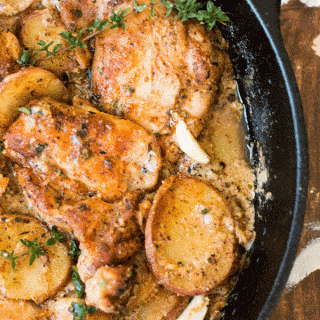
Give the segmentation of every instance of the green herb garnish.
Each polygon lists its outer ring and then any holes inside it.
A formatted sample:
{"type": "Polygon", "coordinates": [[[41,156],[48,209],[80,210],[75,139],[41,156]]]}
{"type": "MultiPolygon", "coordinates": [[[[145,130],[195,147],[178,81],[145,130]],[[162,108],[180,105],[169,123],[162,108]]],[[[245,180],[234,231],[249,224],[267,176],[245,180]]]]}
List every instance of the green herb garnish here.
{"type": "Polygon", "coordinates": [[[202,210],[202,214],[206,214],[209,213],[209,209],[207,208],[205,208],[202,210]]]}
{"type": "Polygon", "coordinates": [[[62,243],[64,238],[65,238],[64,234],[59,232],[54,228],[52,228],[51,231],[52,238],[51,236],[46,242],[47,247],[48,246],[52,246],[56,244],[58,242],[62,243]]]}
{"type": "Polygon", "coordinates": [[[28,114],[31,114],[31,110],[30,107],[22,107],[18,109],[20,112],[28,114]]]}
{"type": "Polygon", "coordinates": [[[19,256],[14,257],[14,250],[10,252],[9,252],[6,250],[0,250],[0,256],[6,259],[10,259],[11,261],[11,267],[14,272],[15,272],[15,265],[16,267],[15,261],[18,257],[19,256]]]}
{"type": "Polygon", "coordinates": [[[29,266],[31,266],[35,260],[35,259],[40,257],[41,256],[45,256],[45,252],[41,245],[39,244],[38,243],[38,239],[36,238],[32,241],[21,239],[18,240],[22,243],[22,244],[28,248],[30,248],[29,252],[30,252],[29,266]]]}
{"type": "Polygon", "coordinates": [[[66,40],[71,47],[71,49],[73,49],[79,46],[81,48],[87,48],[87,45],[82,41],[80,39],[81,36],[85,30],[86,29],[81,29],[76,35],[75,32],[75,28],[74,28],[70,31],[68,31],[60,33],[60,36],[65,40],[66,40]]]}
{"type": "Polygon", "coordinates": [[[81,252],[79,249],[79,247],[76,241],[72,239],[70,245],[71,247],[69,253],[74,260],[75,258],[75,260],[80,256],[81,252]]]}
{"type": "Polygon", "coordinates": [[[83,320],[85,319],[85,315],[88,314],[92,315],[93,314],[97,311],[97,308],[92,306],[86,307],[87,306],[83,304],[79,304],[75,302],[72,302],[71,305],[70,311],[73,315],[73,320],[83,320]]]}
{"type": "Polygon", "coordinates": [[[74,283],[76,288],[76,292],[78,296],[78,298],[82,298],[84,294],[84,286],[80,278],[77,268],[74,265],[72,275],[72,279],[74,283]]]}
{"type": "Polygon", "coordinates": [[[105,287],[107,284],[103,279],[100,283],[100,287],[101,286],[105,287]]]}

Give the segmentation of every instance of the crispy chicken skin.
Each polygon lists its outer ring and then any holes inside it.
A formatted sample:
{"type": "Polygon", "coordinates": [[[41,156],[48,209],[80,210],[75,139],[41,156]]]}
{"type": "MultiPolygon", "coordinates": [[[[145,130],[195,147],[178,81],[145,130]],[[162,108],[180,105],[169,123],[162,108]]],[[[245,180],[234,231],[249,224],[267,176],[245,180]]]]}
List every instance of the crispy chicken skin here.
{"type": "Polygon", "coordinates": [[[220,78],[224,68],[225,54],[214,46],[213,35],[207,32],[204,26],[191,22],[184,23],[172,15],[165,17],[166,10],[161,6],[154,6],[156,19],[152,18],[149,10],[129,16],[125,19],[126,31],[119,28],[113,29],[107,29],[97,37],[95,54],[92,69],[93,88],[96,94],[101,96],[105,110],[112,113],[120,113],[126,118],[138,123],[151,132],[169,133],[172,125],[172,115],[176,113],[186,121],[194,134],[198,135],[202,128],[201,122],[209,107],[214,101],[220,78]]]}
{"type": "Polygon", "coordinates": [[[56,191],[48,185],[44,185],[32,174],[30,169],[24,168],[17,168],[17,174],[18,180],[31,205],[47,223],[58,226],[73,235],[80,243],[81,253],[78,260],[77,267],[81,280],[85,283],[87,299],[90,303],[107,312],[116,312],[120,305],[119,299],[125,298],[122,295],[124,288],[129,290],[132,285],[129,274],[122,271],[129,270],[132,263],[132,258],[140,251],[143,246],[140,229],[134,215],[138,193],[133,194],[129,193],[125,195],[121,201],[110,204],[96,197],[79,201],[79,196],[75,194],[74,198],[66,200],[57,195],[56,191]],[[116,292],[120,292],[115,300],[114,294],[102,288],[100,293],[90,289],[97,286],[97,280],[102,277],[106,280],[110,279],[109,270],[113,278],[112,287],[116,292]],[[112,270],[107,266],[112,265],[112,270]],[[126,263],[125,267],[122,263],[126,263]]]}
{"type": "Polygon", "coordinates": [[[92,198],[87,198],[79,201],[79,196],[75,194],[74,199],[64,198],[62,194],[58,195],[56,191],[52,188],[50,184],[44,184],[32,174],[31,170],[26,168],[17,168],[17,174],[18,180],[31,205],[47,223],[58,226],[65,231],[73,234],[80,243],[81,254],[78,261],[78,269],[81,279],[85,282],[92,277],[100,267],[111,264],[118,264],[130,260],[142,246],[142,241],[140,237],[140,230],[134,216],[137,194],[126,194],[122,200],[113,204],[107,203],[96,197],[92,198]]]}
{"type": "Polygon", "coordinates": [[[124,266],[125,265],[120,265],[116,267],[108,267],[110,266],[101,267],[96,273],[93,278],[86,282],[86,294],[87,296],[86,301],[87,305],[90,305],[98,307],[102,310],[107,313],[113,313],[117,311],[117,306],[118,308],[122,305],[128,300],[132,287],[132,283],[130,280],[132,273],[132,267],[124,266]]]}
{"type": "Polygon", "coordinates": [[[43,181],[49,181],[55,177],[57,173],[61,172],[69,178],[86,185],[89,191],[95,193],[104,200],[114,200],[121,197],[127,191],[152,189],[157,182],[161,163],[160,151],[155,138],[138,125],[128,121],[97,111],[93,108],[87,109],[76,108],[47,99],[30,102],[31,114],[21,114],[17,120],[9,129],[5,136],[6,141],[4,154],[25,167],[32,168],[35,174],[40,176],[43,181]]]}

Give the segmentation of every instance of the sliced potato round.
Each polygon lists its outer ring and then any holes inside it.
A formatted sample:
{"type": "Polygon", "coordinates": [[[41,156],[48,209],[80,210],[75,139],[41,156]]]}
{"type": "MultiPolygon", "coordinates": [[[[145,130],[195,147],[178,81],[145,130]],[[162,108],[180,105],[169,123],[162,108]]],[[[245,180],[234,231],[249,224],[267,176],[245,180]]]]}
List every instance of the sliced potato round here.
{"type": "Polygon", "coordinates": [[[15,72],[19,71],[19,66],[16,61],[20,58],[21,48],[18,40],[14,34],[10,32],[0,32],[0,79],[2,79],[6,76],[15,72]]]}
{"type": "Polygon", "coordinates": [[[7,297],[11,299],[33,300],[38,303],[45,300],[54,294],[65,285],[70,275],[71,269],[71,260],[68,254],[68,250],[66,246],[58,242],[52,246],[45,246],[46,240],[51,237],[51,233],[36,219],[31,217],[21,215],[9,214],[2,214],[0,217],[0,251],[1,255],[0,260],[0,291],[7,297]],[[36,239],[45,255],[37,257],[32,263],[30,248],[21,243],[19,239],[33,241],[36,239]],[[13,259],[15,266],[11,263],[13,259]]]}
{"type": "Polygon", "coordinates": [[[237,245],[233,217],[228,205],[219,192],[209,185],[197,179],[179,176],[172,176],[165,181],[156,194],[147,222],[146,231],[146,252],[154,273],[158,280],[167,288],[179,294],[194,295],[209,293],[224,283],[233,272],[237,263],[237,245]]]}
{"type": "Polygon", "coordinates": [[[9,16],[17,15],[18,13],[22,12],[28,8],[35,0],[2,0],[0,4],[0,15],[4,15],[9,16]]]}
{"type": "Polygon", "coordinates": [[[46,319],[44,316],[44,310],[42,310],[34,304],[32,302],[26,301],[13,300],[5,298],[0,298],[0,320],[42,320],[46,319]]]}
{"type": "Polygon", "coordinates": [[[8,76],[0,83],[0,136],[4,133],[6,129],[15,119],[19,113],[19,108],[22,107],[32,99],[44,96],[48,96],[59,101],[68,101],[68,91],[60,80],[51,72],[41,68],[35,67],[29,67],[8,76]]]}
{"type": "MultiPolygon", "coordinates": [[[[81,299],[69,297],[65,297],[67,298],[60,298],[56,300],[49,301],[47,305],[48,311],[50,318],[50,320],[73,320],[74,318],[74,314],[70,311],[72,311],[72,303],[76,303],[79,305],[84,305],[84,301],[81,299]]],[[[102,312],[98,310],[93,314],[91,315],[87,313],[85,319],[88,320],[114,320],[118,317],[110,315],[109,315],[102,312]]]]}
{"type": "MultiPolygon", "coordinates": [[[[40,49],[39,40],[43,41],[47,44],[52,43],[48,50],[52,51],[56,45],[67,46],[67,42],[63,40],[60,34],[66,31],[64,26],[58,17],[54,16],[50,10],[45,9],[35,11],[28,15],[22,20],[21,24],[20,37],[24,46],[31,50],[35,51],[40,49]]],[[[35,64],[49,70],[60,76],[64,72],[72,69],[77,66],[75,50],[65,51],[49,59],[40,61],[35,64]]],[[[37,54],[36,59],[41,59],[46,57],[46,52],[42,51],[37,54]]]]}
{"type": "Polygon", "coordinates": [[[175,294],[166,289],[159,284],[150,270],[144,253],[140,253],[135,259],[134,263],[137,267],[136,268],[133,291],[131,296],[127,305],[127,315],[126,319],[129,320],[175,320],[188,304],[189,297],[175,294]]]}

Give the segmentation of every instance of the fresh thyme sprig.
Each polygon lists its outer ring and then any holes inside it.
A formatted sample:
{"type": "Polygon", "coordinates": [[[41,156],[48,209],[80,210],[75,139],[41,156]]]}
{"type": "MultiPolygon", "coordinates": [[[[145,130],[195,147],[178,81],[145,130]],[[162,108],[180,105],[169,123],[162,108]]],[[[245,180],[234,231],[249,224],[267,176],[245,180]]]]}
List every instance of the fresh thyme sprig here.
{"type": "Polygon", "coordinates": [[[76,289],[76,291],[78,298],[82,298],[84,294],[84,286],[80,278],[77,268],[74,265],[72,275],[72,279],[75,285],[76,289]]]}
{"type": "Polygon", "coordinates": [[[51,231],[52,238],[51,236],[46,242],[47,247],[48,246],[52,246],[56,244],[58,242],[62,243],[64,238],[65,238],[64,234],[59,232],[54,228],[52,228],[51,231]]]}
{"type": "Polygon", "coordinates": [[[15,272],[15,265],[16,267],[15,261],[18,257],[19,256],[14,256],[14,250],[10,252],[9,252],[6,250],[0,250],[0,256],[6,259],[10,259],[11,261],[11,267],[14,272],[15,272]]]}
{"type": "Polygon", "coordinates": [[[77,243],[73,238],[71,241],[70,248],[70,249],[69,253],[74,260],[77,260],[81,253],[81,252],[77,243]]]}
{"type": "Polygon", "coordinates": [[[38,244],[38,239],[36,238],[32,241],[28,240],[20,239],[19,240],[22,244],[28,248],[30,248],[29,252],[30,252],[29,266],[31,266],[35,260],[35,259],[40,257],[41,256],[45,256],[45,254],[44,250],[40,244],[38,244]]]}
{"type": "Polygon", "coordinates": [[[61,43],[54,46],[52,50],[52,52],[49,48],[55,43],[53,41],[49,43],[47,43],[43,40],[39,40],[37,44],[37,45],[41,48],[33,52],[33,50],[27,51],[29,50],[23,50],[22,53],[20,60],[17,62],[21,65],[33,65],[35,64],[37,55],[41,52],[46,52],[46,57],[48,58],[52,57],[57,54],[60,49],[63,45],[61,43]]]}
{"type": "Polygon", "coordinates": [[[64,32],[60,33],[60,36],[65,40],[68,42],[72,49],[76,48],[78,46],[83,49],[88,47],[87,46],[82,40],[81,42],[80,38],[81,36],[85,30],[84,28],[80,30],[76,35],[75,32],[75,28],[72,29],[72,30],[68,32],[64,32]]]}
{"type": "Polygon", "coordinates": [[[137,1],[133,0],[132,8],[127,8],[123,10],[113,11],[109,19],[103,21],[99,19],[95,20],[92,25],[81,29],[77,34],[74,28],[70,31],[60,33],[61,38],[65,40],[69,45],[63,48],[61,43],[54,46],[52,52],[49,48],[53,45],[53,42],[47,43],[41,39],[37,44],[41,47],[33,53],[33,51],[23,50],[22,55],[18,63],[22,65],[34,65],[36,61],[43,61],[51,58],[63,52],[71,50],[78,47],[83,48],[87,47],[86,42],[99,34],[108,27],[111,29],[117,28],[121,28],[126,32],[126,27],[124,21],[126,17],[132,14],[141,12],[150,7],[150,13],[152,18],[155,18],[154,9],[156,5],[163,5],[167,10],[165,15],[168,16],[172,13],[174,9],[177,11],[176,18],[180,18],[184,21],[191,19],[197,19],[200,24],[205,24],[210,31],[215,26],[217,22],[224,23],[230,20],[227,15],[222,11],[220,7],[215,6],[213,2],[209,1],[205,4],[201,3],[196,0],[176,0],[175,2],[163,0],[158,1],[156,0],[151,0],[149,4],[145,4],[138,5],[137,1]],[[46,57],[36,59],[37,54],[44,51],[46,52],[46,57]],[[87,36],[82,37],[85,32],[90,32],[87,36]]]}
{"type": "Polygon", "coordinates": [[[92,306],[88,306],[88,307],[84,304],[79,304],[75,302],[72,302],[70,308],[68,309],[71,314],[72,312],[73,316],[73,320],[84,320],[86,316],[86,314],[90,314],[90,315],[94,314],[97,310],[97,308],[92,306]]]}

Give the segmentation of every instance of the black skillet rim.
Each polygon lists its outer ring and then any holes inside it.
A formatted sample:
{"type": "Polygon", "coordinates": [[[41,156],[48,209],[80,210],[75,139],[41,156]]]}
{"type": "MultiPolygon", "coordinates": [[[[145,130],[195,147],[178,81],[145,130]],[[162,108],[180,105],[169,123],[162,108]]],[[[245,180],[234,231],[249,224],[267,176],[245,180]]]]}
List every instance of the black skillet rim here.
{"type": "Polygon", "coordinates": [[[299,245],[303,224],[307,198],[309,167],[307,132],[303,114],[303,109],[298,88],[291,64],[283,43],[281,34],[279,17],[280,13],[280,1],[267,1],[247,0],[248,3],[264,30],[269,40],[276,57],[284,78],[289,98],[294,123],[297,157],[296,196],[290,235],[288,239],[287,248],[285,253],[272,289],[264,305],[259,314],[259,319],[266,319],[272,313],[285,286],[291,271],[299,245]]]}
{"type": "MultiPolygon", "coordinates": [[[[217,0],[215,5],[221,5],[223,10],[227,12],[229,7],[233,6],[241,11],[243,6],[249,11],[248,18],[253,20],[260,25],[275,56],[276,62],[279,66],[289,102],[294,136],[296,157],[295,188],[294,207],[292,211],[292,219],[289,233],[285,249],[282,257],[281,262],[272,286],[266,297],[263,297],[264,301],[261,305],[254,305],[260,310],[255,310],[246,318],[236,312],[234,313],[229,311],[225,319],[267,319],[273,311],[284,288],[292,268],[299,243],[303,225],[304,213],[306,206],[308,182],[309,171],[308,166],[309,162],[308,157],[307,133],[303,115],[303,111],[299,93],[293,70],[282,40],[280,29],[280,0],[243,0],[235,4],[230,1],[221,1],[217,0]]],[[[247,301],[249,307],[251,301],[247,301]]],[[[233,303],[234,307],[238,303],[233,303]]]]}

